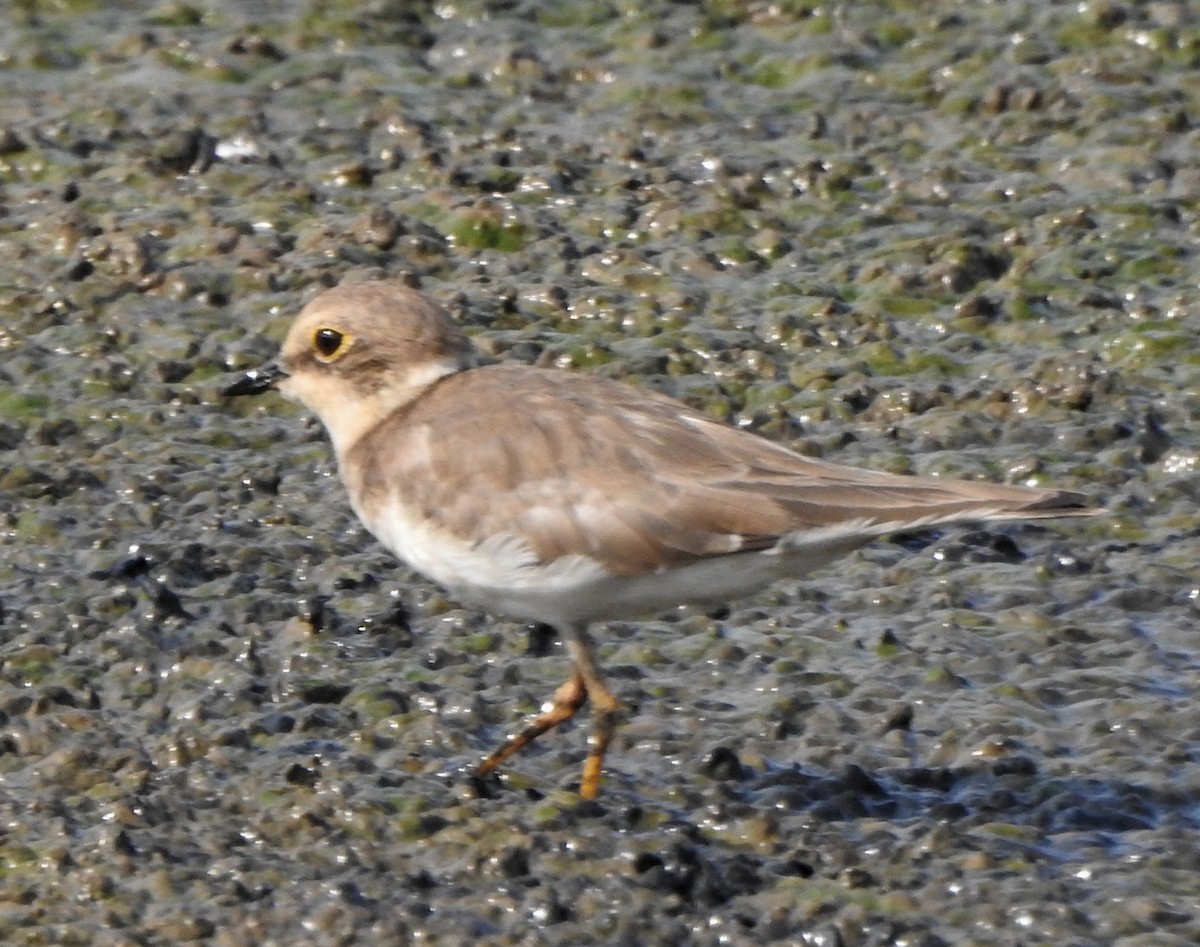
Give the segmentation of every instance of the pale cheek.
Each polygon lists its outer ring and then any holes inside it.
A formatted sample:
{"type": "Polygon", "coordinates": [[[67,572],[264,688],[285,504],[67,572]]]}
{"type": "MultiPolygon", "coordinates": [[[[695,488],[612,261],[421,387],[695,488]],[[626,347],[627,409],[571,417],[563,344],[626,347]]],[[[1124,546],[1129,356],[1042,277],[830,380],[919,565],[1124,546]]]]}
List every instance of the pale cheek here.
{"type": "Polygon", "coordinates": [[[288,400],[302,404],[314,413],[323,418],[328,410],[330,401],[336,401],[336,392],[331,390],[325,379],[318,378],[306,374],[290,376],[279,383],[276,389],[288,400]]]}
{"type": "Polygon", "coordinates": [[[279,393],[290,401],[304,403],[305,400],[300,389],[301,387],[297,382],[294,376],[290,376],[276,384],[276,389],[279,393]]]}
{"type": "Polygon", "coordinates": [[[355,397],[337,377],[326,374],[304,373],[290,376],[279,383],[278,391],[288,399],[301,404],[318,417],[337,441],[339,433],[353,432],[366,420],[373,416],[373,405],[363,399],[355,397]]]}

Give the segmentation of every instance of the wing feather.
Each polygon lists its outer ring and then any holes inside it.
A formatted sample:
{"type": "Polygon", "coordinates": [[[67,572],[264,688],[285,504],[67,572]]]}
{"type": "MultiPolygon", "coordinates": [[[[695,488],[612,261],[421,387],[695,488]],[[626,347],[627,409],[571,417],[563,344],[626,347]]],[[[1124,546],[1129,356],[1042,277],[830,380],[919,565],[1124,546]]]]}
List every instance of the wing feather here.
{"type": "Polygon", "coordinates": [[[762,438],[715,421],[674,400],[597,377],[502,365],[471,369],[438,381],[422,398],[387,419],[352,448],[350,468],[361,472],[358,493],[364,513],[391,497],[442,523],[449,532],[480,543],[517,531],[540,563],[581,554],[620,574],[641,574],[738,551],[771,548],[793,534],[851,524],[896,526],[963,519],[1075,515],[1084,498],[1076,494],[976,482],[902,476],[857,469],[803,457],[762,438]]]}

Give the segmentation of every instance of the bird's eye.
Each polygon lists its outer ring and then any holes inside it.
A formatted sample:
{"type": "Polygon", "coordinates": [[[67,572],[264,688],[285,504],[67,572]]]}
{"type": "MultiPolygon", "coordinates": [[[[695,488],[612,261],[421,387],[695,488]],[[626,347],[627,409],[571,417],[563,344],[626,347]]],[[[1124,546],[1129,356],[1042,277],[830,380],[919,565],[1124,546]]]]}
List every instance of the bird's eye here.
{"type": "Polygon", "coordinates": [[[343,346],[345,339],[343,333],[331,328],[320,328],[313,335],[313,345],[316,351],[322,358],[329,359],[335,356],[343,346]]]}

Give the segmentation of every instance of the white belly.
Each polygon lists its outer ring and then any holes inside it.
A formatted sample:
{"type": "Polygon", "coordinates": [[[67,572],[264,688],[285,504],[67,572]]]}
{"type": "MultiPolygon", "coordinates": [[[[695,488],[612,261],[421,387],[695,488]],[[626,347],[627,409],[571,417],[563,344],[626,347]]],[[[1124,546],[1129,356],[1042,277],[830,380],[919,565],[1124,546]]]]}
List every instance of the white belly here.
{"type": "Polygon", "coordinates": [[[658,572],[635,575],[616,575],[586,556],[568,556],[549,563],[538,563],[528,544],[515,535],[499,535],[477,543],[466,542],[407,510],[394,505],[384,516],[360,517],[380,542],[412,568],[445,588],[455,599],[485,611],[522,620],[561,625],[640,616],[683,604],[726,602],[752,593],[778,580],[801,575],[858,546],[883,529],[854,524],[787,536],[771,550],[723,555],[658,572]]]}

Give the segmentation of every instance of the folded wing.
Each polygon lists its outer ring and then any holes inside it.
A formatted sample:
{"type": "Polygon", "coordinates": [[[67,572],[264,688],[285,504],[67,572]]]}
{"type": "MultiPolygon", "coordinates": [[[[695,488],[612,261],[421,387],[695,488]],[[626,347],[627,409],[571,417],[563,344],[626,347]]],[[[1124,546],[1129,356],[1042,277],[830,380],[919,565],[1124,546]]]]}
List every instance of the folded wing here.
{"type": "Polygon", "coordinates": [[[775,547],[787,536],[793,543],[808,530],[827,535],[842,525],[872,534],[955,521],[1038,518],[1089,514],[1084,495],[979,482],[892,475],[806,459],[761,437],[721,424],[671,399],[592,376],[537,371],[523,366],[492,366],[455,374],[437,383],[424,397],[380,426],[355,449],[392,458],[388,465],[362,464],[359,469],[381,471],[377,484],[364,484],[364,501],[400,490],[405,502],[444,521],[453,532],[484,543],[515,532],[542,564],[564,556],[587,555],[613,573],[630,575],[662,570],[713,556],[775,547]],[[469,469],[477,480],[474,495],[462,492],[460,471],[469,469]]]}

